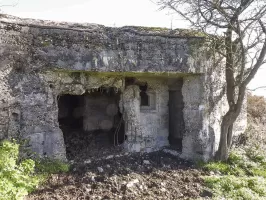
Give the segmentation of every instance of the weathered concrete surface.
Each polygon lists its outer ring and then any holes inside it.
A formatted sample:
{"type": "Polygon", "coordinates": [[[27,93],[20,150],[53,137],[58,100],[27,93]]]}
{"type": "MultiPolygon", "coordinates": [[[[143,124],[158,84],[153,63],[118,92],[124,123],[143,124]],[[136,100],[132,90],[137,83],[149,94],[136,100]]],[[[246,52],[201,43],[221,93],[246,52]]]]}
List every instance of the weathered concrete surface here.
{"type": "Polygon", "coordinates": [[[169,134],[169,110],[168,106],[169,98],[168,86],[167,79],[145,79],[143,78],[139,80],[147,81],[148,87],[147,93],[150,94],[151,101],[153,101],[156,106],[151,105],[147,108],[140,108],[140,124],[142,128],[144,140],[146,151],[153,151],[160,148],[164,146],[168,146],[169,144],[168,138],[169,134]]]}
{"type": "Polygon", "coordinates": [[[121,96],[120,105],[121,109],[123,113],[123,117],[125,121],[125,133],[128,137],[127,140],[124,145],[127,150],[135,152],[139,152],[143,150],[143,146],[141,144],[143,140],[143,128],[140,124],[140,106],[139,87],[136,85],[129,85],[131,86],[127,86],[121,96]]]}
{"type": "Polygon", "coordinates": [[[118,104],[116,101],[115,96],[109,96],[106,94],[99,96],[85,95],[85,106],[83,112],[83,129],[86,131],[103,130],[107,130],[107,131],[114,127],[115,129],[115,116],[118,112],[118,104]]]}
{"type": "MultiPolygon", "coordinates": [[[[64,159],[65,153],[63,134],[59,127],[57,97],[62,94],[82,95],[88,90],[97,89],[103,86],[116,88],[122,92],[121,97],[120,107],[127,122],[134,125],[125,127],[128,138],[125,147],[131,151],[138,151],[154,149],[168,144],[168,103],[169,98],[168,85],[157,78],[161,77],[165,79],[182,77],[184,81],[182,92],[184,104],[183,115],[185,126],[182,157],[192,159],[198,158],[207,160],[213,156],[218,147],[221,118],[228,108],[225,102],[223,91],[224,84],[224,65],[213,66],[213,62],[204,45],[204,40],[199,33],[183,30],[172,30],[156,28],[133,27],[111,28],[93,24],[81,24],[59,23],[1,16],[0,21],[0,128],[0,138],[13,137],[20,137],[29,138],[33,150],[42,155],[64,159]],[[135,85],[125,87],[125,77],[134,77],[146,80],[150,85],[149,91],[154,93],[156,98],[155,110],[145,111],[141,110],[139,103],[139,87],[135,85]]],[[[240,118],[242,126],[235,126],[235,132],[242,132],[245,127],[245,112],[240,118]]]]}
{"type": "Polygon", "coordinates": [[[150,100],[156,104],[154,106],[152,105],[146,108],[141,108],[140,103],[139,90],[138,86],[130,86],[126,88],[122,95],[121,102],[120,104],[123,105],[125,123],[127,128],[126,131],[126,135],[129,137],[125,143],[125,148],[132,152],[149,152],[157,150],[165,146],[169,145],[168,137],[169,135],[169,117],[168,100],[169,100],[167,79],[139,78],[138,81],[145,81],[148,85],[147,94],[154,94],[149,97],[154,98],[150,100]]]}
{"type": "Polygon", "coordinates": [[[19,19],[10,17],[6,18],[2,16],[0,20],[1,40],[2,54],[6,56],[1,62],[9,63],[12,61],[17,68],[27,71],[36,70],[60,69],[69,70],[79,70],[105,72],[123,71],[140,72],[168,72],[191,73],[199,73],[203,72],[203,66],[199,65],[193,56],[193,51],[191,43],[195,44],[201,41],[202,39],[185,30],[177,30],[171,31],[167,29],[159,29],[139,27],[133,27],[111,28],[93,24],[83,24],[59,23],[44,21],[19,19]]]}
{"type": "MultiPolygon", "coordinates": [[[[206,161],[214,157],[219,145],[221,129],[222,118],[229,109],[225,94],[225,70],[222,64],[215,66],[210,61],[206,60],[206,56],[202,56],[203,62],[206,63],[205,73],[201,75],[184,77],[184,83],[182,88],[182,92],[185,106],[183,110],[185,125],[185,131],[183,141],[182,157],[189,159],[200,159],[206,161]]],[[[242,111],[235,123],[233,132],[235,136],[245,132],[247,125],[247,117],[246,110],[247,104],[244,100],[242,111]]]]}

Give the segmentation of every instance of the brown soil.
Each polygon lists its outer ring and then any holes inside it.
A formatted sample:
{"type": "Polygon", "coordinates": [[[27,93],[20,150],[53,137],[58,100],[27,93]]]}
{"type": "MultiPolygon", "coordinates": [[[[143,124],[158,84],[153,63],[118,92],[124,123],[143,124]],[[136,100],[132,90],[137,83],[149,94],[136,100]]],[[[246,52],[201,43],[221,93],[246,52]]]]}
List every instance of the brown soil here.
{"type": "Polygon", "coordinates": [[[204,192],[203,181],[201,177],[205,173],[200,170],[196,169],[192,163],[181,159],[177,156],[178,152],[174,151],[177,155],[174,156],[164,151],[160,151],[147,154],[143,154],[139,153],[131,154],[124,152],[122,146],[115,146],[104,133],[90,134],[68,130],[70,134],[64,136],[67,148],[67,155],[68,159],[72,164],[70,173],[52,175],[46,183],[34,193],[27,197],[28,200],[39,199],[47,200],[56,199],[60,200],[75,199],[95,199],[99,200],[116,199],[142,199],[198,199],[202,193],[209,194],[204,192]]]}
{"type": "Polygon", "coordinates": [[[162,151],[148,154],[137,153],[128,155],[123,153],[114,155],[104,156],[100,158],[90,159],[83,161],[76,161],[72,166],[71,173],[52,175],[49,179],[47,183],[34,193],[27,197],[28,200],[35,199],[60,199],[64,200],[71,199],[143,199],[197,199],[201,197],[204,192],[203,181],[201,177],[205,173],[194,168],[193,164],[174,156],[167,154],[162,151]]]}

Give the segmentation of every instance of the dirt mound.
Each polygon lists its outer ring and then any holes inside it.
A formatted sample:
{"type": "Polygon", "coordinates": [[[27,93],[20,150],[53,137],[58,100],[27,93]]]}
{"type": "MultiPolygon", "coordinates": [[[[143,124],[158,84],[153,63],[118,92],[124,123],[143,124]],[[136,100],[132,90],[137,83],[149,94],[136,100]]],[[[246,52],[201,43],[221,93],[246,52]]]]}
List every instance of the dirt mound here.
{"type": "Polygon", "coordinates": [[[54,175],[50,177],[47,184],[31,195],[27,198],[28,200],[35,199],[101,199],[194,199],[199,198],[203,189],[203,181],[201,177],[204,173],[193,168],[193,164],[174,156],[167,154],[162,151],[148,154],[130,154],[110,155],[104,158],[98,159],[97,158],[73,164],[71,173],[66,174],[54,175]]]}

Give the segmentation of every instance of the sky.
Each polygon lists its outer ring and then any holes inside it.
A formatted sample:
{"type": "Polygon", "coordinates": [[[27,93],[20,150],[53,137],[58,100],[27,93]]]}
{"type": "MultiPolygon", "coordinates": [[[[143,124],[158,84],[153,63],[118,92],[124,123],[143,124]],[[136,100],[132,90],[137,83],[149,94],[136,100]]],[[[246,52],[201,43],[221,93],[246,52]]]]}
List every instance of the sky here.
{"type": "MultiPolygon", "coordinates": [[[[167,10],[160,11],[158,6],[152,2],[156,0],[0,0],[0,8],[2,13],[28,18],[42,19],[47,20],[88,23],[95,23],[104,25],[117,27],[129,25],[156,27],[177,28],[188,28],[188,24],[167,10]]],[[[249,88],[252,89],[263,86],[266,86],[266,64],[258,72],[256,76],[249,85],[249,88]]],[[[266,97],[266,89],[259,89],[252,93],[266,97]]]]}

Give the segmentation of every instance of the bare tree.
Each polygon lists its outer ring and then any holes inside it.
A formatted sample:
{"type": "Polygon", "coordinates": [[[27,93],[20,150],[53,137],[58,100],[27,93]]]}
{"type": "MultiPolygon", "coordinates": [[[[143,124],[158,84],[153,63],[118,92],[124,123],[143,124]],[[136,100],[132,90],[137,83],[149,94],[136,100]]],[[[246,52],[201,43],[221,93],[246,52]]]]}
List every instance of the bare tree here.
{"type": "Polygon", "coordinates": [[[262,86],[252,89],[248,89],[248,91],[255,91],[260,89],[264,89],[265,91],[266,87],[266,86],[262,86]]]}
{"type": "Polygon", "coordinates": [[[5,7],[14,7],[18,5],[19,1],[19,0],[16,1],[11,3],[6,4],[1,1],[0,2],[0,13],[2,13],[2,8],[5,7]]]}
{"type": "MultiPolygon", "coordinates": [[[[232,141],[232,132],[234,123],[239,115],[245,98],[245,94],[248,84],[255,75],[260,67],[265,63],[266,45],[266,29],[265,25],[266,19],[266,0],[158,0],[157,3],[164,9],[169,9],[173,11],[190,23],[192,27],[208,34],[214,34],[219,35],[222,40],[219,49],[215,48],[215,52],[223,56],[225,60],[226,94],[229,109],[222,119],[221,128],[221,134],[219,148],[216,154],[217,160],[227,160],[232,141]]],[[[217,40],[218,37],[213,37],[213,40],[217,40]]]]}

